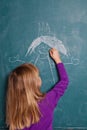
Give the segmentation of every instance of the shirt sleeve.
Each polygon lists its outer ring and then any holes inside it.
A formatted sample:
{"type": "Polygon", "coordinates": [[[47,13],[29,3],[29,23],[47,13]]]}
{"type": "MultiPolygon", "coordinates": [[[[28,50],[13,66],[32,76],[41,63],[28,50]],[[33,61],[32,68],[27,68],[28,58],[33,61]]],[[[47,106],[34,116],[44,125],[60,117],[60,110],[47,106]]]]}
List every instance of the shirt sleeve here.
{"type": "Polygon", "coordinates": [[[58,63],[56,66],[59,76],[59,80],[53,88],[54,89],[50,89],[52,90],[48,92],[46,96],[47,102],[48,102],[50,107],[53,109],[55,108],[61,96],[63,96],[64,93],[68,85],[69,81],[67,73],[63,63],[58,63]]]}

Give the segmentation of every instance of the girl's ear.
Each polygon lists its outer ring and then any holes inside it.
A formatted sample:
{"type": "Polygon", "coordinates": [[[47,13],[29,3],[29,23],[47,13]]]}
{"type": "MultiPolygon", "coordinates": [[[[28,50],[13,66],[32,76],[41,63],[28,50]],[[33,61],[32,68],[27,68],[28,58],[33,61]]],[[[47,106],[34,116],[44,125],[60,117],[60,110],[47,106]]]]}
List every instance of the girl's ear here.
{"type": "Polygon", "coordinates": [[[37,82],[37,86],[40,87],[41,87],[42,81],[40,77],[38,76],[37,82]]]}

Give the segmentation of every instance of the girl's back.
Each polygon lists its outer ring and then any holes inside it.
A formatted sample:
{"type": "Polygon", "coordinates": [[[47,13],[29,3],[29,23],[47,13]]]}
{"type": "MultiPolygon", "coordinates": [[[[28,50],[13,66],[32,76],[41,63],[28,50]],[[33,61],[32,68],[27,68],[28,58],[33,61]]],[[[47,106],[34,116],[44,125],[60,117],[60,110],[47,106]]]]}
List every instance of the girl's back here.
{"type": "Polygon", "coordinates": [[[45,130],[52,130],[53,114],[55,108],[60,98],[64,93],[67,87],[68,83],[68,77],[64,67],[63,63],[59,63],[55,66],[57,66],[57,71],[59,72],[60,80],[54,87],[51,91],[48,92],[43,100],[38,103],[41,113],[41,117],[39,122],[33,125],[32,124],[30,128],[26,128],[23,130],[42,130],[40,129],[45,130]]]}

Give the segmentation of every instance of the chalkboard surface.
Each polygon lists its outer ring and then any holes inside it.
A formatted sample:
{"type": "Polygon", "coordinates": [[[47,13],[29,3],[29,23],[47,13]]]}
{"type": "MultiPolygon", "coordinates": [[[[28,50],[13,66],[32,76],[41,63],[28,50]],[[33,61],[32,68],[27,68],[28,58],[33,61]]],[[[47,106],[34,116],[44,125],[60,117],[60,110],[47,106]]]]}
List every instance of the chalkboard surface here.
{"type": "Polygon", "coordinates": [[[56,82],[58,78],[57,77],[56,70],[54,62],[50,59],[48,50],[53,47],[57,48],[60,52],[61,58],[67,70],[69,77],[70,82],[67,90],[63,97],[60,100],[55,110],[54,115],[54,119],[53,124],[54,130],[58,130],[69,129],[69,130],[76,129],[82,130],[83,129],[87,130],[87,0],[0,0],[0,129],[6,129],[5,118],[5,105],[6,97],[7,81],[7,77],[9,73],[12,69],[25,62],[30,62],[36,65],[40,70],[41,77],[43,82],[41,90],[45,92],[49,90],[56,82]]]}

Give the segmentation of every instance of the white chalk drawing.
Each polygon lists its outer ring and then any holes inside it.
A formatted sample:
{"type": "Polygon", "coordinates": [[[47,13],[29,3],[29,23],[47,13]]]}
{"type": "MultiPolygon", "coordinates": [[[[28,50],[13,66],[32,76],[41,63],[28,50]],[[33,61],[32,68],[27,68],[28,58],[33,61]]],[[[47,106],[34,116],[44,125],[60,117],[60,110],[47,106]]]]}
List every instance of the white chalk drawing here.
{"type": "Polygon", "coordinates": [[[69,62],[63,64],[68,64],[66,65],[70,64],[77,65],[79,64],[79,59],[72,57],[71,58],[71,62],[67,63],[69,62]]]}
{"type": "Polygon", "coordinates": [[[55,33],[52,32],[48,23],[43,23],[45,22],[40,23],[39,21],[38,26],[38,37],[35,39],[33,41],[29,47],[27,52],[25,56],[27,56],[29,54],[33,53],[33,52],[37,46],[38,46],[42,43],[46,44],[47,45],[52,48],[54,47],[62,53],[62,54],[67,55],[68,54],[67,50],[63,44],[62,45],[62,41],[57,38],[56,39],[55,33]]]}
{"type": "Polygon", "coordinates": [[[31,43],[31,45],[29,47],[27,52],[25,56],[29,55],[28,54],[29,52],[29,54],[33,53],[33,52],[37,46],[38,46],[42,43],[44,43],[48,45],[49,47],[53,48],[53,47],[60,51],[62,53],[67,56],[67,51],[63,44],[62,45],[62,41],[57,39],[56,37],[48,36],[41,36],[37,38],[31,43]]]}
{"type": "Polygon", "coordinates": [[[13,57],[9,57],[9,62],[12,63],[19,62],[24,63],[26,61],[21,60],[19,55],[13,57]]]}
{"type": "MultiPolygon", "coordinates": [[[[52,74],[53,81],[55,84],[55,79],[53,73],[53,68],[54,66],[50,59],[48,51],[47,51],[44,46],[47,45],[50,48],[55,48],[65,57],[71,60],[68,61],[70,62],[63,63],[67,65],[73,64],[71,65],[78,65],[79,63],[79,59],[75,58],[74,57],[70,55],[70,51],[68,47],[67,49],[63,44],[62,41],[58,39],[55,35],[56,34],[52,32],[48,23],[47,23],[41,22],[43,23],[38,23],[38,34],[37,38],[34,39],[31,44],[29,44],[28,50],[26,52],[25,57],[27,57],[31,55],[36,52],[37,47],[39,48],[38,50],[38,54],[36,56],[36,60],[35,58],[34,64],[37,64],[39,61],[39,65],[41,60],[42,60],[46,61],[44,60],[47,60],[49,65],[51,74],[52,74]],[[45,45],[41,47],[43,48],[40,47],[42,44],[43,42],[44,44],[45,45]]],[[[13,63],[18,62],[24,63],[26,61],[21,60],[19,55],[13,57],[9,57],[9,62],[13,63]]]]}
{"type": "Polygon", "coordinates": [[[41,22],[41,24],[39,21],[38,26],[38,37],[44,35],[49,35],[49,36],[53,35],[54,37],[54,33],[52,32],[48,23],[41,22]]]}
{"type": "MultiPolygon", "coordinates": [[[[51,32],[51,30],[49,24],[47,23],[41,22],[43,23],[38,23],[38,37],[35,39],[33,41],[28,48],[27,53],[26,51],[25,57],[31,54],[35,51],[36,47],[37,47],[41,44],[43,43],[47,45],[51,48],[55,47],[53,48],[55,48],[64,55],[68,58],[70,58],[70,61],[64,64],[69,64],[78,65],[79,63],[79,59],[78,58],[74,58],[74,57],[70,55],[70,50],[67,50],[70,48],[66,48],[63,44],[62,41],[58,39],[55,35],[55,33],[51,32]]],[[[41,51],[41,53],[43,53],[46,55],[43,50],[44,49],[45,49],[44,47],[41,51]]]]}

